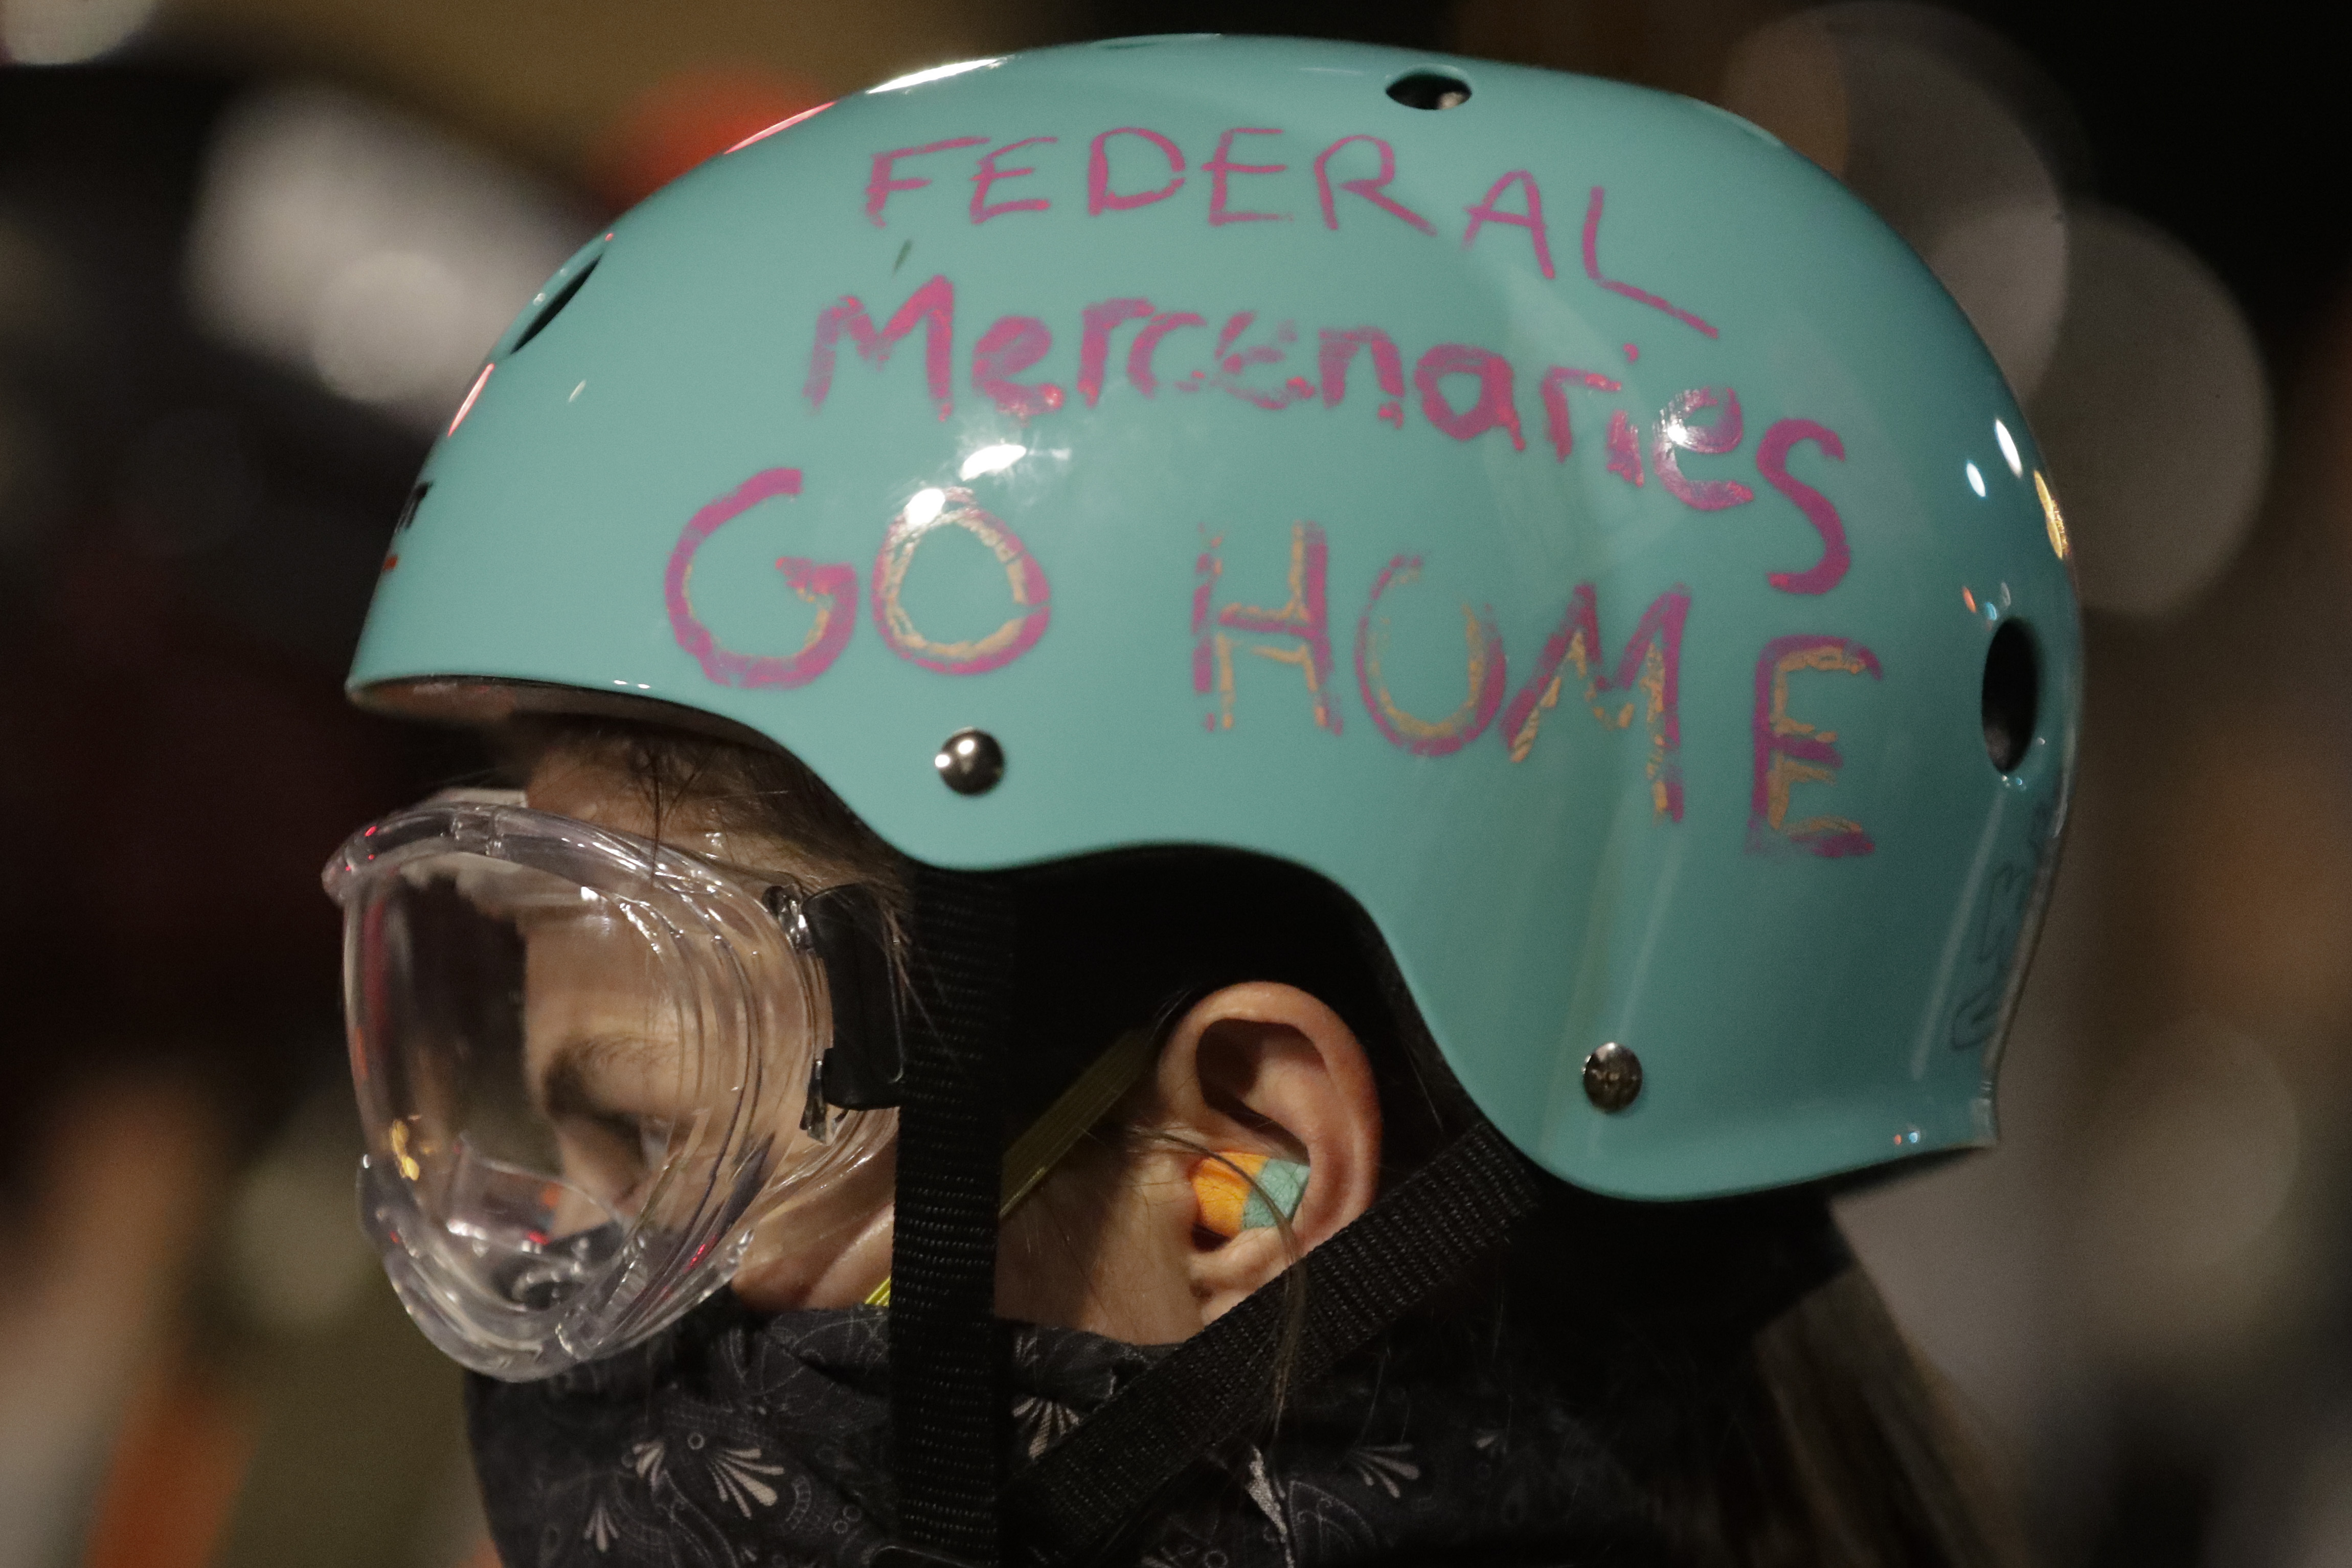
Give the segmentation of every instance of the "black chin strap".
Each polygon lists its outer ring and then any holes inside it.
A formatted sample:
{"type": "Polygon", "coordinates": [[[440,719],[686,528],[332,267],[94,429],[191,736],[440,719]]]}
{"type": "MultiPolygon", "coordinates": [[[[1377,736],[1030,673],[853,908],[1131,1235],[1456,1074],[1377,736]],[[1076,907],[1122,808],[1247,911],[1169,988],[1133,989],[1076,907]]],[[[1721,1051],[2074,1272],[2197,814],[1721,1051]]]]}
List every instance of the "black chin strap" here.
{"type": "Polygon", "coordinates": [[[1294,1267],[1306,1292],[1303,1322],[1291,1317],[1288,1276],[1273,1281],[1181,1346],[1027,1468],[1013,1482],[1006,1500],[1020,1559],[1042,1564],[1081,1563],[1106,1547],[1201,1456],[1268,1417],[1275,1388],[1311,1385],[1504,1240],[1512,1223],[1538,1204],[1538,1177],[1498,1131],[1483,1122],[1294,1267]]]}
{"type": "Polygon", "coordinates": [[[878,1565],[952,1564],[959,1568],[992,1568],[999,1561],[1005,1402],[993,1313],[1002,1134],[998,1064],[1006,1037],[1016,939],[1013,899],[997,879],[919,866],[914,869],[913,994],[905,1030],[906,1060],[899,1125],[888,1333],[893,1468],[898,1488],[898,1539],[875,1560],[878,1565]]]}

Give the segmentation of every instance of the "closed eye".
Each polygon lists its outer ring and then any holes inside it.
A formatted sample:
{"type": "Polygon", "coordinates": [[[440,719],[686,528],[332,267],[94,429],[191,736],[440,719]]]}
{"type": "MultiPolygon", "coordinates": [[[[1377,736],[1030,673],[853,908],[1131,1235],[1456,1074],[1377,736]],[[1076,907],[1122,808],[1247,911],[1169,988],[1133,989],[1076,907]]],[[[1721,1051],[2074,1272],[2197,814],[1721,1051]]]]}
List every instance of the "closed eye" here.
{"type": "Polygon", "coordinates": [[[646,1041],[634,1039],[604,1037],[565,1041],[555,1052],[539,1084],[541,1110],[556,1130],[563,1155],[564,1177],[589,1186],[601,1200],[624,1212],[631,1210],[668,1153],[673,1124],[666,1116],[614,1103],[599,1086],[618,1076],[626,1081],[651,1052],[646,1041]]]}

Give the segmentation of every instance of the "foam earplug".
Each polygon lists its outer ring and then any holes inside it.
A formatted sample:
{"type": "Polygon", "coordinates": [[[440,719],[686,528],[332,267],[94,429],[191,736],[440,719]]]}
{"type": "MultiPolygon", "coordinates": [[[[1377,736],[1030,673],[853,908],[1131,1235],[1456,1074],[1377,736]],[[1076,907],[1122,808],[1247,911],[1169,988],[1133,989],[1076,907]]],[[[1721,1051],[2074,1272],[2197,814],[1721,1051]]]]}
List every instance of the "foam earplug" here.
{"type": "Polygon", "coordinates": [[[1295,1215],[1307,1183],[1309,1168],[1306,1164],[1257,1154],[1228,1151],[1200,1160],[1194,1167],[1191,1179],[1200,1205],[1200,1226],[1228,1239],[1249,1228],[1272,1228],[1295,1215]]]}

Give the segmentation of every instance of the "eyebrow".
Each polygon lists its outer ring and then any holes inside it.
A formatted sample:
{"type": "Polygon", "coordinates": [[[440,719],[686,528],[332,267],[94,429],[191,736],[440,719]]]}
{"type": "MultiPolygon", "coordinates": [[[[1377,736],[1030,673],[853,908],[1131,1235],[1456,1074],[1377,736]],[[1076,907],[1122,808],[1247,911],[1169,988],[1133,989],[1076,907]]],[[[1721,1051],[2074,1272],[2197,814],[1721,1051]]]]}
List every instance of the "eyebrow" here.
{"type": "Polygon", "coordinates": [[[542,1113],[551,1120],[572,1116],[593,1120],[609,1118],[619,1113],[597,1096],[591,1086],[592,1075],[599,1069],[618,1060],[642,1059],[652,1054],[651,1043],[639,1036],[598,1034],[567,1038],[553,1050],[544,1069],[538,1075],[532,1091],[542,1113]]]}

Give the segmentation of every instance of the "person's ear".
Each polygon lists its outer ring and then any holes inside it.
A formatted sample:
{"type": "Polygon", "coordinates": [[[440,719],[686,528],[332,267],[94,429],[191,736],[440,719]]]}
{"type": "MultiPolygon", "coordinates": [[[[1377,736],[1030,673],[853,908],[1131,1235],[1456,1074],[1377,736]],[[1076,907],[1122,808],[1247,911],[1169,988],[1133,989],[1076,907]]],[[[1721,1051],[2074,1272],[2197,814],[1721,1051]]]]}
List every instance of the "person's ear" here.
{"type": "Polygon", "coordinates": [[[1171,1140],[1222,1157],[1191,1165],[1191,1179],[1164,1222],[1181,1226],[1181,1245],[1202,1324],[1213,1321],[1361,1214],[1378,1194],[1381,1121],[1374,1079],[1360,1040],[1336,1012],[1313,996],[1287,984],[1255,982],[1224,988],[1193,1005],[1167,1038],[1153,1080],[1153,1125],[1171,1140]],[[1249,1219],[1236,1223],[1235,1184],[1248,1197],[1249,1219]],[[1301,1171],[1265,1166],[1263,1161],[1290,1162],[1301,1171]],[[1286,1224],[1272,1222],[1284,1207],[1290,1207],[1286,1224]]]}

